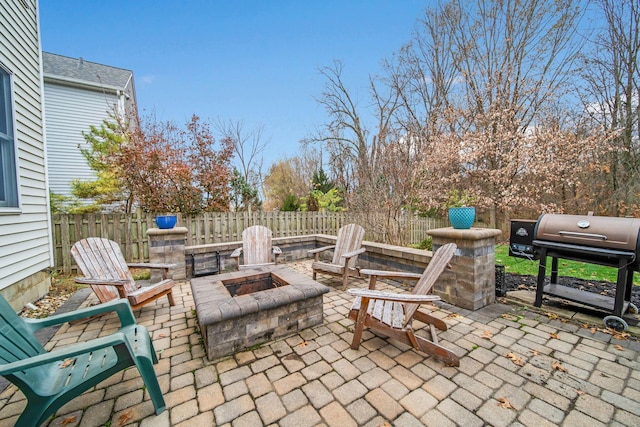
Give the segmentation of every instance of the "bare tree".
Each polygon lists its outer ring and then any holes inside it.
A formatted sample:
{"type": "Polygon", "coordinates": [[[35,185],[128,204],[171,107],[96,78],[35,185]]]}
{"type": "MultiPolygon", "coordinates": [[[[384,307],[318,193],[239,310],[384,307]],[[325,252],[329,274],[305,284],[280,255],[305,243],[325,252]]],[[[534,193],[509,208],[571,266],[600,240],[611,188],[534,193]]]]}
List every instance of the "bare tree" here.
{"type": "MultiPolygon", "coordinates": [[[[546,125],[542,118],[545,107],[566,93],[566,86],[578,48],[575,37],[576,23],[583,13],[577,1],[534,0],[525,2],[515,1],[479,0],[473,3],[462,0],[453,0],[435,9],[428,10],[421,24],[424,30],[417,33],[411,53],[405,56],[414,69],[425,70],[413,73],[422,81],[429,81],[432,89],[420,93],[419,98],[424,98],[425,112],[431,114],[429,130],[437,129],[457,141],[455,146],[461,162],[451,181],[476,191],[480,202],[488,209],[490,225],[496,226],[499,209],[511,205],[512,184],[530,165],[532,158],[522,155],[526,147],[522,145],[541,142],[525,137],[535,129],[546,125]]],[[[444,139],[440,136],[434,136],[436,143],[444,139]]],[[[445,152],[431,148],[431,152],[445,152]]]]}
{"type": "Polygon", "coordinates": [[[597,34],[592,44],[593,50],[584,54],[582,58],[583,68],[580,74],[585,84],[582,88],[582,96],[586,112],[597,126],[616,132],[616,137],[612,139],[606,158],[607,167],[600,170],[596,178],[607,183],[607,187],[600,187],[602,204],[606,207],[609,214],[616,215],[640,214],[640,70],[638,66],[638,55],[640,51],[640,3],[636,0],[597,0],[596,4],[604,17],[605,28],[597,34]]]}
{"type": "Polygon", "coordinates": [[[342,63],[335,61],[332,67],[324,67],[319,71],[326,80],[325,88],[318,102],[325,107],[330,119],[323,131],[312,140],[323,145],[329,154],[329,166],[337,185],[345,189],[346,202],[350,210],[363,213],[364,226],[385,241],[394,244],[403,244],[405,239],[402,217],[405,209],[411,205],[417,195],[415,188],[414,166],[420,153],[416,148],[417,139],[405,135],[395,121],[395,113],[401,107],[400,91],[382,79],[370,77],[367,107],[360,107],[349,88],[344,84],[342,63]],[[362,118],[363,113],[370,119],[366,122],[362,118]]]}
{"type": "Polygon", "coordinates": [[[262,170],[263,164],[263,154],[269,143],[265,140],[264,133],[264,126],[261,125],[248,129],[242,121],[223,120],[218,119],[215,124],[217,131],[221,134],[223,138],[228,138],[235,142],[234,151],[238,163],[237,168],[244,180],[251,186],[259,191],[262,187],[263,174],[262,170]]]}

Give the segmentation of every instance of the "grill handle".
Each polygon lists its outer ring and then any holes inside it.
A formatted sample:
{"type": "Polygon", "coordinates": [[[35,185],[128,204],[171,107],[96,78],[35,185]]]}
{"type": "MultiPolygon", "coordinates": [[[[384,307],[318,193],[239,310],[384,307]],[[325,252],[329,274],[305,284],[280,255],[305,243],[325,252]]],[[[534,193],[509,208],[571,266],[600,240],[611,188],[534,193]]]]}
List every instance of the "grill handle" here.
{"type": "Polygon", "coordinates": [[[603,241],[607,240],[607,236],[599,234],[582,233],[578,232],[566,231],[558,231],[559,236],[577,237],[584,238],[601,240],[603,241]]]}

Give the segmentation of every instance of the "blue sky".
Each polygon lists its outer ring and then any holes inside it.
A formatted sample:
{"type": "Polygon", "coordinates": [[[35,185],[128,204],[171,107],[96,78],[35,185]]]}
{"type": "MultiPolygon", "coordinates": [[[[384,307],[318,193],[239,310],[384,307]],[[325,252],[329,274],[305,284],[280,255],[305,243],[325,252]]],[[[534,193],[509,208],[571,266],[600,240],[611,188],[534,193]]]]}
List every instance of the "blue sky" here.
{"type": "Polygon", "coordinates": [[[265,156],[265,167],[277,159],[294,156],[298,150],[298,142],[327,120],[324,111],[316,102],[325,84],[316,69],[341,59],[344,65],[344,77],[349,87],[364,103],[369,75],[379,73],[381,60],[408,42],[417,21],[430,0],[214,0],[210,1],[130,0],[91,1],[83,0],[40,0],[42,49],[49,52],[128,69],[134,72],[139,110],[143,115],[153,111],[159,119],[182,124],[194,113],[205,119],[242,121],[246,128],[262,125],[269,146],[265,156]]]}

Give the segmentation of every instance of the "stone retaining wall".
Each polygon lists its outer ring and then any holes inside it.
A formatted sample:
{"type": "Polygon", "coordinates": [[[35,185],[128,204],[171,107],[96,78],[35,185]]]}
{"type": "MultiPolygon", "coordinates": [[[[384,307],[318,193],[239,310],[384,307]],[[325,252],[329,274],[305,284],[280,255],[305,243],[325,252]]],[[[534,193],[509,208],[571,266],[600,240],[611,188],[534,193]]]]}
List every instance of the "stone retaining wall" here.
{"type": "MultiPolygon", "coordinates": [[[[500,230],[477,228],[469,230],[456,230],[449,228],[430,230],[429,234],[433,236],[435,249],[448,241],[452,241],[459,245],[451,265],[452,269],[444,272],[441,278],[434,287],[434,293],[449,303],[472,310],[476,310],[495,301],[495,238],[500,235],[500,230]]],[[[359,268],[406,271],[420,273],[425,269],[432,257],[432,251],[422,250],[364,241],[363,245],[366,249],[366,253],[359,255],[359,268]]],[[[291,237],[273,238],[273,245],[280,247],[282,254],[279,258],[282,262],[287,262],[310,258],[307,254],[308,250],[335,244],[336,237],[322,234],[291,237]]],[[[185,267],[186,277],[193,277],[190,259],[193,254],[214,254],[219,251],[220,259],[220,273],[237,270],[235,263],[229,256],[234,249],[242,246],[242,241],[235,242],[190,246],[185,246],[182,257],[175,256],[185,267]]],[[[322,254],[322,259],[331,260],[332,252],[328,251],[322,254]]]]}

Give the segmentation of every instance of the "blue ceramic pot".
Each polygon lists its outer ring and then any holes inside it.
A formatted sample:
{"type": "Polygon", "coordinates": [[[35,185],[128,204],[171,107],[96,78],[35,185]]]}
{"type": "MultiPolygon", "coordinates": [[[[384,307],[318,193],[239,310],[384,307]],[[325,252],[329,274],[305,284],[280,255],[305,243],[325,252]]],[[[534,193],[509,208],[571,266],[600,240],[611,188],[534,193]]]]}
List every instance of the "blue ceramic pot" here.
{"type": "Polygon", "coordinates": [[[170,229],[175,227],[177,221],[177,217],[174,215],[164,215],[162,216],[156,216],[155,221],[159,229],[170,229]]]}
{"type": "Polygon", "coordinates": [[[451,226],[455,229],[470,229],[474,222],[475,218],[475,207],[457,207],[453,208],[449,208],[448,213],[449,219],[451,226]]]}

